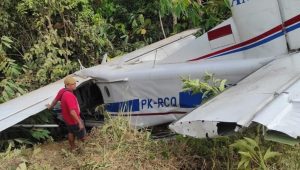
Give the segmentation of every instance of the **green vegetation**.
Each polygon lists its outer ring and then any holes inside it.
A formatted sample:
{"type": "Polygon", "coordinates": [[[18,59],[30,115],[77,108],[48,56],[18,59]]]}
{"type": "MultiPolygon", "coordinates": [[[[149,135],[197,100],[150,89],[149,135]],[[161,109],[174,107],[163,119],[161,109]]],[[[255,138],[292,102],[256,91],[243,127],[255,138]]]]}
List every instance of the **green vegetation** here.
{"type": "Polygon", "coordinates": [[[140,131],[131,128],[127,121],[123,118],[120,117],[115,119],[109,119],[102,128],[97,128],[92,130],[86,143],[79,144],[81,149],[73,152],[69,151],[67,142],[55,143],[50,142],[42,145],[36,145],[32,148],[28,149],[22,148],[13,150],[10,146],[6,152],[0,154],[1,169],[15,169],[18,167],[25,167],[29,169],[60,169],[64,168],[77,169],[99,169],[103,168],[112,169],[178,169],[182,168],[187,169],[195,169],[200,161],[197,157],[193,157],[192,150],[183,142],[179,144],[173,140],[163,141],[154,140],[150,138],[150,133],[146,131],[140,131]]]}
{"type": "Polygon", "coordinates": [[[96,65],[101,61],[103,55],[107,53],[110,58],[116,57],[157,41],[176,33],[195,27],[200,28],[202,33],[206,31],[230,16],[230,11],[224,0],[209,0],[205,1],[197,0],[151,0],[147,1],[135,0],[66,0],[62,1],[58,0],[46,0],[42,1],[28,0],[1,0],[0,5],[0,90],[1,95],[0,99],[0,103],[4,102],[22,94],[59,79],[79,69],[78,59],[85,67],[96,65]]]}
{"type": "MultiPolygon", "coordinates": [[[[93,129],[85,143],[78,143],[80,149],[73,152],[69,151],[67,141],[59,142],[48,141],[43,144],[37,144],[30,148],[22,147],[18,149],[10,145],[5,152],[0,153],[0,169],[28,169],[32,170],[49,169],[146,169],[237,169],[240,163],[239,154],[246,155],[263,155],[263,157],[253,157],[248,165],[248,169],[262,169],[262,163],[253,162],[256,158],[265,160],[264,165],[267,169],[299,169],[300,150],[299,146],[293,147],[266,141],[260,139],[259,144],[253,140],[249,139],[238,140],[245,134],[254,139],[256,135],[252,128],[242,134],[237,134],[231,137],[222,137],[214,139],[197,139],[179,136],[161,140],[153,140],[148,131],[132,129],[124,117],[119,117],[114,119],[110,119],[101,127],[93,129]],[[270,147],[282,153],[283,156],[272,158],[276,153],[270,152],[270,147]],[[245,150],[233,148],[241,146],[247,149],[245,150]],[[235,140],[239,141],[230,146],[235,140]]],[[[243,165],[238,169],[245,169],[243,165]]]]}
{"type": "MultiPolygon", "coordinates": [[[[92,66],[99,63],[103,54],[108,53],[110,58],[116,57],[190,28],[200,28],[199,34],[203,33],[230,16],[227,0],[151,0],[147,1],[135,0],[67,0],[63,1],[55,0],[38,1],[34,0],[1,0],[0,8],[0,104],[39,87],[45,85],[79,69],[78,59],[86,67],[92,66]]],[[[0,148],[6,147],[6,151],[0,153],[0,169],[107,169],[249,169],[300,169],[300,146],[293,147],[266,141],[262,138],[259,132],[253,132],[254,127],[230,137],[222,137],[214,139],[196,139],[179,136],[170,139],[160,140],[153,140],[148,131],[132,129],[124,118],[108,119],[103,127],[93,129],[87,142],[83,144],[79,144],[81,149],[75,152],[69,152],[67,141],[54,143],[47,130],[41,129],[32,129],[28,132],[34,140],[29,139],[17,138],[0,142],[0,148]],[[47,143],[35,145],[32,141],[42,141],[46,139],[47,143]],[[24,146],[33,146],[28,149],[24,146]],[[250,138],[241,137],[246,136],[250,138]]],[[[217,79],[211,74],[207,74],[203,82],[197,80],[183,79],[184,89],[203,93],[206,100],[224,90],[226,81],[217,79]]],[[[49,115],[34,118],[26,121],[41,122],[49,122],[49,115]]]]}
{"type": "Polygon", "coordinates": [[[205,73],[205,76],[201,79],[203,80],[198,79],[182,78],[183,86],[183,90],[186,91],[192,91],[193,94],[198,93],[202,93],[202,98],[205,102],[206,101],[220,93],[225,90],[225,85],[227,80],[223,79],[225,80],[218,79],[211,73],[205,73]]]}
{"type": "Polygon", "coordinates": [[[237,141],[233,144],[231,146],[238,149],[240,151],[238,152],[241,156],[241,159],[238,165],[238,168],[244,167],[242,168],[247,169],[251,169],[251,163],[254,164],[260,168],[258,169],[262,169],[266,170],[267,169],[267,165],[266,162],[270,159],[280,155],[280,153],[270,151],[270,146],[264,154],[258,143],[254,140],[250,138],[244,137],[245,138],[237,141]]]}

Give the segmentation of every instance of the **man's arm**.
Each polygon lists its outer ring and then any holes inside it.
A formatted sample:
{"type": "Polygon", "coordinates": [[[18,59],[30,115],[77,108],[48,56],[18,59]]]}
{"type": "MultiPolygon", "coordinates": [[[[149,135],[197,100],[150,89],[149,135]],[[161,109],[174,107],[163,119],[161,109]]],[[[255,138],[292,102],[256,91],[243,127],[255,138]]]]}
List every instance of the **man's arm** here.
{"type": "Polygon", "coordinates": [[[51,102],[53,103],[49,104],[46,105],[49,110],[53,109],[53,107],[57,104],[58,100],[56,98],[51,102]]]}
{"type": "Polygon", "coordinates": [[[79,129],[82,130],[84,128],[83,124],[81,120],[75,111],[76,110],[70,110],[70,113],[73,118],[73,119],[77,121],[79,125],[79,129]]]}

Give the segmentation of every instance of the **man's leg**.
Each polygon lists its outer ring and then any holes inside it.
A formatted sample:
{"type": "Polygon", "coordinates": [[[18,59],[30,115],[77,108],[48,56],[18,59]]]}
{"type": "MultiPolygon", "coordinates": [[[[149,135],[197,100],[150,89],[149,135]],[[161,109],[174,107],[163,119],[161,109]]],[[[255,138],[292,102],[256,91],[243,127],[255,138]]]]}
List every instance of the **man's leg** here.
{"type": "Polygon", "coordinates": [[[76,132],[74,135],[76,135],[77,138],[83,142],[86,140],[86,134],[87,136],[86,129],[85,128],[81,130],[76,132]]]}
{"type": "Polygon", "coordinates": [[[80,135],[79,138],[83,143],[87,138],[87,136],[86,129],[83,129],[81,133],[80,131],[80,135]]]}
{"type": "Polygon", "coordinates": [[[74,134],[69,132],[68,135],[68,141],[70,145],[71,149],[72,150],[76,148],[75,143],[75,138],[74,134]]]}

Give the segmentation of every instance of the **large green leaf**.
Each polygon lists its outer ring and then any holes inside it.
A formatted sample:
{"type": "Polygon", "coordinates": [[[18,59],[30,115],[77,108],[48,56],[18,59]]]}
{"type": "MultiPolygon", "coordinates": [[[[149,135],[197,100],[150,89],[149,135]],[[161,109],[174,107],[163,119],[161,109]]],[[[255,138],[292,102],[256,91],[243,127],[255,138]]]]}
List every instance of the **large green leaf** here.
{"type": "Polygon", "coordinates": [[[263,161],[267,161],[268,159],[276,157],[282,155],[278,152],[272,152],[270,147],[269,149],[268,147],[268,149],[265,154],[263,159],[265,160],[263,161]]]}

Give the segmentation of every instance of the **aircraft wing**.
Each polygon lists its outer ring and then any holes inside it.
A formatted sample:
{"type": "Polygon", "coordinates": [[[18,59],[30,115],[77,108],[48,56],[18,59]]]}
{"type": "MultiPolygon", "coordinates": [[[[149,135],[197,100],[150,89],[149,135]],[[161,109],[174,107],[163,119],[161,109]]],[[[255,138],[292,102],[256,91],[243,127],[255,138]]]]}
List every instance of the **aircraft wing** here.
{"type": "MultiPolygon", "coordinates": [[[[64,84],[63,79],[56,82],[43,87],[21,96],[14,99],[1,104],[0,105],[0,132],[20,122],[25,119],[42,111],[46,109],[46,104],[51,103],[54,98],[59,90],[64,87],[64,84]]],[[[91,78],[88,78],[84,79],[74,75],[75,79],[79,82],[77,83],[80,84],[90,79],[91,78]]]]}
{"type": "Polygon", "coordinates": [[[238,127],[247,127],[253,122],[257,122],[266,126],[269,130],[273,130],[281,132],[295,138],[300,135],[300,53],[281,57],[271,62],[250,75],[237,84],[196,109],[179,120],[171,124],[170,128],[178,133],[185,135],[201,138],[204,137],[212,137],[221,135],[222,131],[230,129],[233,130],[238,127]]]}

